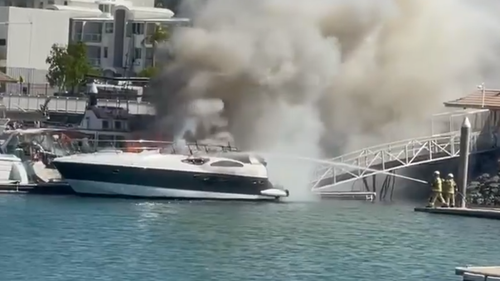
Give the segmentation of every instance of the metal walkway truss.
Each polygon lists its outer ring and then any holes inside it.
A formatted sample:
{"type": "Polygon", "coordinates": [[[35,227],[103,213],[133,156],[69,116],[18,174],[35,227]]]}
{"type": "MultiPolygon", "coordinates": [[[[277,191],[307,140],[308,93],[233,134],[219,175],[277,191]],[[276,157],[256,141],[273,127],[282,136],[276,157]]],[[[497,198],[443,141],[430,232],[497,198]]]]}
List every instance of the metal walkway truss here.
{"type": "MultiPolygon", "coordinates": [[[[326,164],[317,170],[313,183],[312,192],[318,192],[331,191],[334,187],[338,185],[356,181],[377,174],[394,175],[395,170],[426,163],[436,162],[442,160],[458,157],[460,152],[460,131],[455,131],[444,134],[439,134],[420,138],[404,140],[396,142],[366,148],[331,159],[326,160],[332,164],[326,164]]],[[[471,153],[478,153],[495,150],[497,149],[497,145],[496,134],[475,131],[471,135],[471,153]]],[[[399,175],[400,178],[414,179],[399,175]]]]}

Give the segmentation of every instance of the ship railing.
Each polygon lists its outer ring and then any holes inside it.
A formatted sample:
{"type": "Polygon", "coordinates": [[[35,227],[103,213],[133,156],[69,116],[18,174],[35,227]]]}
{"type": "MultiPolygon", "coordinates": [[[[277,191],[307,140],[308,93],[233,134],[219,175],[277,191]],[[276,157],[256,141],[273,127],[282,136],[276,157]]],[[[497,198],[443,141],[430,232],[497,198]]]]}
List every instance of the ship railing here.
{"type": "Polygon", "coordinates": [[[239,149],[230,143],[224,144],[212,144],[200,142],[174,142],[150,140],[103,140],[81,139],[73,139],[69,142],[71,147],[74,151],[74,153],[91,153],[107,151],[126,152],[133,152],[156,151],[167,154],[182,154],[191,155],[220,153],[233,152],[241,151],[239,149]]]}

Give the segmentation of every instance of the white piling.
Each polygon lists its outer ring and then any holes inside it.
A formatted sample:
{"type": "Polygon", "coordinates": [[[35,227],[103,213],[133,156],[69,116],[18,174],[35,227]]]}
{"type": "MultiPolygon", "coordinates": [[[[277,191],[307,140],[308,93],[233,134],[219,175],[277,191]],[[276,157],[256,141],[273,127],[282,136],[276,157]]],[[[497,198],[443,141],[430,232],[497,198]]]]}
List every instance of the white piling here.
{"type": "Polygon", "coordinates": [[[464,121],[461,127],[460,144],[459,166],[458,181],[458,187],[460,192],[457,207],[466,208],[466,192],[468,180],[470,146],[471,124],[467,116],[464,121]]]}

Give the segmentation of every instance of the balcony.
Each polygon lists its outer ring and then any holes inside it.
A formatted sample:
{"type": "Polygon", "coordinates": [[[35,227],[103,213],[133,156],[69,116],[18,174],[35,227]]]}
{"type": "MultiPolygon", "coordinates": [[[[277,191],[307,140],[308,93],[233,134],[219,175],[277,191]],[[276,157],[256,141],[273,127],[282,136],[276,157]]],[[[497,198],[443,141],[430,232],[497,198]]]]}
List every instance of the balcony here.
{"type": "Polygon", "coordinates": [[[100,67],[101,65],[101,59],[99,58],[89,58],[88,60],[91,65],[95,67],[100,67]]]}
{"type": "Polygon", "coordinates": [[[85,33],[84,32],[83,37],[81,33],[77,33],[76,35],[75,33],[75,40],[80,40],[80,38],[83,42],[90,43],[100,43],[102,40],[102,34],[96,33],[85,33]]]}

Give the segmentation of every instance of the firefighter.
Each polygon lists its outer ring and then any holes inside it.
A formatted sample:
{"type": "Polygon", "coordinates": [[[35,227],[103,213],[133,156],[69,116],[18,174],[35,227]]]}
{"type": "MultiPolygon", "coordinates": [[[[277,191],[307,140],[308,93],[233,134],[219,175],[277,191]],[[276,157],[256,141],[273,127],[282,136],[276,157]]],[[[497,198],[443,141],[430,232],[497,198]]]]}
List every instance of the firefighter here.
{"type": "Polygon", "coordinates": [[[446,205],[450,207],[454,207],[455,205],[455,191],[457,188],[457,186],[454,180],[454,176],[452,173],[448,174],[446,179],[443,182],[443,188],[442,190],[446,204],[446,205]]]}
{"type": "Polygon", "coordinates": [[[442,205],[446,204],[443,197],[442,196],[442,180],[440,176],[440,172],[436,170],[433,174],[433,179],[431,184],[432,188],[432,191],[431,196],[429,199],[429,203],[428,207],[435,207],[435,203],[437,199],[442,205]]]}

